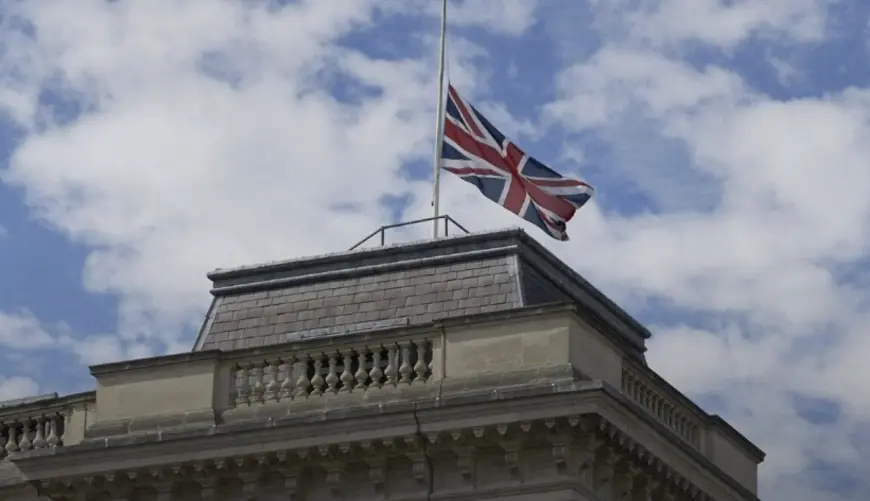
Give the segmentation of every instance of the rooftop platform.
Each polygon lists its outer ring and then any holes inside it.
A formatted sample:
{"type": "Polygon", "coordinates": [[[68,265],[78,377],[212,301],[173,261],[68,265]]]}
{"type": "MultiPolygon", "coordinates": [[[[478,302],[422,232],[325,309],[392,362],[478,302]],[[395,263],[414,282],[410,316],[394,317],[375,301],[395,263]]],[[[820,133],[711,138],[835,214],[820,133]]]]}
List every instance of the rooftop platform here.
{"type": "Polygon", "coordinates": [[[278,344],[301,339],[344,335],[356,332],[403,326],[421,325],[445,319],[554,303],[574,302],[587,320],[622,346],[637,360],[643,360],[644,342],[650,335],[647,330],[562,261],[519,228],[373,248],[215,271],[210,274],[214,299],[193,351],[216,349],[231,350],[278,344]]]}

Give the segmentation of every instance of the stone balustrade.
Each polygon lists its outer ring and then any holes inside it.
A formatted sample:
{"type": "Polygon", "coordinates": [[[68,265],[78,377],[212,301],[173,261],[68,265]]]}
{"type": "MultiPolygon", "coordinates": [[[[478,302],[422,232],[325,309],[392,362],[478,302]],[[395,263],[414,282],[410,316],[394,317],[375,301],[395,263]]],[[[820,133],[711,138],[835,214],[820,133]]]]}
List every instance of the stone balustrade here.
{"type": "MultiPolygon", "coordinates": [[[[639,362],[627,360],[569,307],[555,306],[431,324],[308,339],[231,351],[200,351],[92,366],[97,388],[92,393],[0,408],[0,447],[9,442],[10,460],[40,492],[106,494],[117,500],[143,487],[149,499],[213,499],[219,490],[223,499],[273,499],[263,490],[288,490],[297,477],[283,474],[301,468],[299,491],[308,499],[341,498],[347,492],[361,492],[358,479],[372,478],[371,494],[388,499],[411,499],[429,486],[427,474],[445,471],[444,455],[454,454],[457,460],[447,465],[449,474],[475,489],[504,482],[491,476],[496,471],[526,489],[533,477],[555,482],[570,471],[580,472],[587,487],[602,499],[626,499],[630,473],[642,467],[657,474],[673,463],[669,478],[682,478],[679,485],[647,492],[656,500],[668,493],[694,500],[707,491],[712,499],[751,500],[740,489],[756,490],[757,455],[730,430],[696,407],[639,362]],[[629,452],[642,454],[636,458],[621,457],[613,448],[629,443],[619,429],[638,435],[629,452]],[[542,476],[535,466],[553,460],[551,474],[542,476]],[[346,483],[335,468],[349,467],[346,483]],[[567,427],[552,424],[567,417],[567,427]],[[720,469],[738,481],[726,480],[720,469]]],[[[645,489],[643,481],[630,489],[645,489]]],[[[577,486],[577,478],[563,479],[577,486]]]]}
{"type": "Polygon", "coordinates": [[[375,342],[363,340],[340,347],[326,346],[316,342],[294,346],[266,357],[259,356],[232,362],[232,382],[228,401],[231,407],[249,406],[269,402],[281,402],[299,398],[317,397],[326,394],[340,394],[422,383],[427,381],[432,373],[433,354],[430,341],[422,337],[417,339],[410,338],[387,342],[375,342]]]}
{"type": "Polygon", "coordinates": [[[63,436],[65,425],[65,414],[60,413],[46,415],[42,414],[31,416],[25,415],[10,421],[6,421],[0,424],[0,435],[3,445],[2,452],[6,454],[21,451],[59,446],[63,444],[63,436]]]}
{"type": "Polygon", "coordinates": [[[697,416],[697,412],[680,402],[678,396],[673,395],[660,385],[655,384],[652,378],[642,373],[650,372],[627,362],[623,364],[622,383],[622,390],[624,394],[633,400],[658,419],[680,437],[696,449],[701,450],[701,438],[703,427],[701,419],[697,416]]]}
{"type": "Polygon", "coordinates": [[[86,425],[85,415],[87,407],[94,405],[94,394],[91,392],[72,396],[48,398],[0,409],[0,460],[12,453],[37,449],[60,447],[68,443],[78,443],[83,436],[86,425]]]}

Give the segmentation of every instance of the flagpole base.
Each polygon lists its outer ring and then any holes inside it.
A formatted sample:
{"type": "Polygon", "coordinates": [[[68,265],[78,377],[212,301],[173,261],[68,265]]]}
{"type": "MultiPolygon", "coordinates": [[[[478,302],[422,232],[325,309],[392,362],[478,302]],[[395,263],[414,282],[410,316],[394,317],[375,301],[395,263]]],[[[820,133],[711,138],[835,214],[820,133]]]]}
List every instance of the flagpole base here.
{"type": "Polygon", "coordinates": [[[381,226],[349,249],[349,251],[353,251],[374,238],[379,237],[380,246],[386,245],[386,233],[388,230],[430,222],[433,222],[435,229],[433,238],[439,238],[438,225],[439,221],[444,221],[444,229],[443,236],[448,237],[451,224],[465,234],[471,233],[467,229],[447,214],[387,225],[381,226]]]}

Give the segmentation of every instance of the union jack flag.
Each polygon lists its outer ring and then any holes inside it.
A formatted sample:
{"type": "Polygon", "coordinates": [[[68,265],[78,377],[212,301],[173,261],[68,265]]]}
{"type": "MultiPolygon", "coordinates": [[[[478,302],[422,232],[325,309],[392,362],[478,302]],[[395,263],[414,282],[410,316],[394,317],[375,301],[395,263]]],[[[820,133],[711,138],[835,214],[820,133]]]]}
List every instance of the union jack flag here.
{"type": "Polygon", "coordinates": [[[542,229],[553,238],[564,241],[568,240],[566,224],[578,209],[590,199],[594,191],[591,186],[581,181],[564,177],[525,153],[503,136],[480,112],[460,97],[453,85],[448,85],[448,89],[441,159],[443,168],[477,187],[486,197],[542,229]]]}

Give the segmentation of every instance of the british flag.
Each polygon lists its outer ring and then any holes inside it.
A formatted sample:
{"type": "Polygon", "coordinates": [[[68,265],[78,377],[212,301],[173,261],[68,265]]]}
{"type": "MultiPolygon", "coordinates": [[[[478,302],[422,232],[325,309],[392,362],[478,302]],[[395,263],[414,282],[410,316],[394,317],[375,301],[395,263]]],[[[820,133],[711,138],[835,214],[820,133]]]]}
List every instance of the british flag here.
{"type": "Polygon", "coordinates": [[[442,167],[477,187],[485,196],[508,210],[539,227],[552,237],[564,241],[568,240],[565,224],[573,217],[574,213],[590,199],[594,191],[590,185],[581,181],[564,177],[525,153],[503,136],[480,112],[460,97],[453,85],[448,85],[448,91],[441,158],[442,167]]]}

